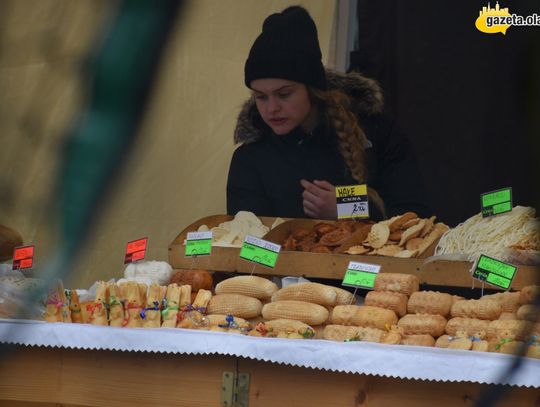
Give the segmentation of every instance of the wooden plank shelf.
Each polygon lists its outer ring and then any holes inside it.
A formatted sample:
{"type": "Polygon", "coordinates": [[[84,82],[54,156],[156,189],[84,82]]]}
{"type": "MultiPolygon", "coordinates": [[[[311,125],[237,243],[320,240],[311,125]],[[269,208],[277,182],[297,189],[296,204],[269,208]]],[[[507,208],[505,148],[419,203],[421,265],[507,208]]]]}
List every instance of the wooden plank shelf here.
{"type": "MultiPolygon", "coordinates": [[[[289,366],[229,356],[207,355],[180,355],[52,348],[26,348],[3,344],[0,362],[0,406],[27,407],[76,406],[80,407],[101,406],[134,407],[151,405],[197,407],[223,406],[221,398],[223,372],[243,373],[249,375],[248,407],[303,406],[319,407],[360,406],[381,407],[392,406],[439,407],[470,406],[485,392],[495,386],[465,382],[432,382],[333,372],[289,366]]],[[[516,407],[540,405],[538,389],[519,387],[506,387],[505,398],[496,405],[516,407]]]]}

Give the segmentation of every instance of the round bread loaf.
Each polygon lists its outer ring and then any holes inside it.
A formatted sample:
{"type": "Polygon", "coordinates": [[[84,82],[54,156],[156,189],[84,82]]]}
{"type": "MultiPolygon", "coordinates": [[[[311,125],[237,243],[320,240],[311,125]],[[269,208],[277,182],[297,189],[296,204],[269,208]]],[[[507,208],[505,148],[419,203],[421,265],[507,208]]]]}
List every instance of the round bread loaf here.
{"type": "Polygon", "coordinates": [[[174,271],[171,277],[169,284],[175,283],[180,286],[183,285],[190,285],[192,292],[197,292],[201,289],[207,290],[211,290],[213,282],[212,275],[208,271],[204,270],[197,269],[195,270],[178,270],[174,271]]]}

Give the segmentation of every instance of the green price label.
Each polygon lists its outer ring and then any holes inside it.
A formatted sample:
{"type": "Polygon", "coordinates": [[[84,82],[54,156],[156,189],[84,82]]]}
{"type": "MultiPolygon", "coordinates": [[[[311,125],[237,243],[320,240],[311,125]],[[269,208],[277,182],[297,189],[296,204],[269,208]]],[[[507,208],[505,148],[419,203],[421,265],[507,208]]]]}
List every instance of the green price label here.
{"type": "Polygon", "coordinates": [[[377,275],[380,270],[380,265],[367,264],[367,263],[350,262],[342,282],[342,285],[347,286],[358,288],[362,288],[373,289],[375,283],[375,279],[377,275]]]}
{"type": "Polygon", "coordinates": [[[189,257],[192,256],[197,256],[210,255],[212,247],[212,231],[206,232],[189,232],[187,235],[186,247],[185,252],[185,256],[189,257]]]}
{"type": "Polygon", "coordinates": [[[267,241],[250,236],[246,236],[240,252],[240,258],[256,263],[272,268],[275,267],[281,246],[267,241]]]}
{"type": "Polygon", "coordinates": [[[517,267],[512,265],[484,255],[481,255],[474,268],[472,276],[476,279],[504,289],[509,289],[517,271],[517,267]]]}
{"type": "Polygon", "coordinates": [[[512,187],[502,189],[482,194],[481,197],[481,212],[483,217],[494,216],[503,213],[510,212],[513,206],[512,201],[512,187]]]}
{"type": "Polygon", "coordinates": [[[505,289],[509,289],[512,281],[511,279],[508,279],[495,274],[489,273],[486,280],[489,283],[493,285],[501,287],[505,289]]]}

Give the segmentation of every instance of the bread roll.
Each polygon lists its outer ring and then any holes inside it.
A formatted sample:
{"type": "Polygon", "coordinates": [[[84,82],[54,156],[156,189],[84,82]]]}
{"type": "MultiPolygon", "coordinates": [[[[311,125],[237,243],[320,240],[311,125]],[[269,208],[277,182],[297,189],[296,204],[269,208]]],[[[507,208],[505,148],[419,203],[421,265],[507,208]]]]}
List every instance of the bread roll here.
{"type": "Polygon", "coordinates": [[[503,312],[515,313],[520,305],[519,301],[520,297],[520,292],[504,292],[488,295],[483,295],[482,299],[494,300],[500,304],[503,312]]]}
{"type": "Polygon", "coordinates": [[[451,349],[469,350],[471,349],[473,344],[472,340],[467,337],[460,337],[459,338],[455,338],[449,342],[447,349],[451,349]]]}
{"type": "MultiPolygon", "coordinates": [[[[193,308],[203,313],[208,312],[207,309],[209,303],[212,297],[212,292],[209,290],[199,289],[194,299],[192,304],[193,308]]],[[[183,288],[189,287],[189,285],[181,286],[180,293],[180,297],[182,297],[183,288]]]]}
{"type": "Polygon", "coordinates": [[[380,342],[385,332],[381,330],[373,328],[337,325],[327,325],[324,329],[323,334],[323,338],[327,340],[340,341],[349,341],[354,340],[370,342],[380,342]]]}
{"type": "Polygon", "coordinates": [[[165,308],[161,311],[162,315],[162,327],[167,328],[175,328],[177,324],[177,321],[179,309],[179,304],[181,289],[176,283],[172,283],[167,286],[165,308]]]}
{"type": "Polygon", "coordinates": [[[332,323],[342,325],[351,325],[375,328],[383,330],[393,325],[397,324],[398,319],[396,313],[390,310],[372,306],[341,305],[342,306],[335,306],[332,314],[332,323]]]}
{"type": "Polygon", "coordinates": [[[431,347],[435,345],[435,339],[431,336],[426,334],[423,334],[419,335],[405,335],[402,339],[401,344],[406,345],[423,346],[427,346],[431,347]]]}
{"type": "Polygon", "coordinates": [[[207,311],[208,314],[219,314],[232,315],[235,317],[243,318],[247,319],[256,317],[261,314],[262,304],[257,298],[250,297],[238,294],[219,294],[212,296],[208,304],[207,311]]]}
{"type": "Polygon", "coordinates": [[[309,325],[319,325],[325,322],[328,317],[328,310],[324,307],[320,305],[303,301],[284,300],[282,301],[272,302],[264,305],[262,309],[262,315],[266,320],[285,319],[291,319],[301,321],[309,325]]]}
{"type": "Polygon", "coordinates": [[[502,308],[497,301],[491,300],[485,300],[464,300],[454,303],[451,308],[451,317],[462,317],[475,318],[489,320],[497,320],[502,312],[502,308]]]}
{"type": "Polygon", "coordinates": [[[193,292],[197,292],[201,289],[207,290],[211,290],[213,282],[213,277],[208,271],[204,270],[175,270],[170,280],[170,283],[174,283],[180,286],[185,285],[190,285],[193,292]]]}
{"type": "Polygon", "coordinates": [[[398,292],[410,296],[413,292],[418,291],[419,287],[419,281],[417,277],[413,275],[408,274],[394,273],[380,273],[376,276],[375,280],[374,291],[387,291],[398,292]]]}
{"type": "Polygon", "coordinates": [[[277,285],[268,279],[256,276],[244,276],[238,276],[226,279],[217,284],[215,288],[215,294],[239,294],[257,298],[261,300],[269,299],[278,289],[277,285]]]}
{"type": "Polygon", "coordinates": [[[449,343],[450,344],[452,337],[446,334],[441,336],[436,340],[434,347],[444,348],[448,348],[449,343]]]}
{"type": "Polygon", "coordinates": [[[313,338],[316,334],[314,329],[310,326],[302,322],[297,320],[285,319],[278,319],[264,322],[265,327],[268,333],[268,337],[275,337],[279,334],[284,332],[288,334],[294,333],[299,334],[302,338],[307,339],[313,338]]]}
{"type": "Polygon", "coordinates": [[[336,292],[336,300],[334,306],[337,305],[352,305],[356,304],[356,299],[354,295],[350,292],[344,289],[332,286],[331,288],[336,292]]]}
{"type": "Polygon", "coordinates": [[[144,308],[141,312],[141,316],[143,319],[142,326],[145,328],[159,328],[161,325],[161,310],[160,308],[163,300],[161,286],[156,283],[150,285],[148,289],[148,293],[144,308]]]}
{"type": "MultiPolygon", "coordinates": [[[[206,327],[211,327],[222,326],[228,329],[229,325],[229,321],[227,321],[228,315],[222,314],[209,314],[204,316],[205,322],[206,327]]],[[[232,324],[240,327],[247,328],[251,326],[245,319],[238,317],[234,317],[232,323],[232,324]]]]}
{"type": "Polygon", "coordinates": [[[489,345],[488,341],[484,340],[479,340],[477,341],[473,341],[472,348],[473,351],[486,352],[488,351],[489,345]]]}
{"type": "Polygon", "coordinates": [[[455,302],[465,300],[465,298],[461,296],[456,295],[452,295],[452,306],[455,302]]]}
{"type": "MultiPolygon", "coordinates": [[[[92,315],[94,301],[87,301],[85,302],[81,302],[81,306],[82,322],[84,323],[88,323],[89,325],[92,315]]],[[[122,307],[122,314],[120,322],[120,324],[115,326],[122,326],[123,318],[124,320],[123,311],[123,305],[122,307]]]]}
{"type": "Polygon", "coordinates": [[[518,320],[517,315],[516,313],[502,312],[500,316],[499,315],[499,320],[518,320]]]}
{"type": "MultiPolygon", "coordinates": [[[[108,298],[109,293],[108,290],[108,284],[103,281],[99,281],[96,286],[96,294],[94,303],[91,307],[92,309],[90,317],[90,323],[94,325],[107,326],[108,324],[107,308],[108,298]]],[[[136,303],[139,307],[139,311],[142,303],[139,297],[132,299],[131,297],[127,297],[128,303],[136,303]]],[[[133,284],[137,290],[137,283],[133,282],[133,284]]],[[[138,294],[138,291],[135,292],[138,294]]]]}
{"type": "Polygon", "coordinates": [[[125,318],[124,311],[124,307],[122,304],[122,295],[120,289],[116,283],[112,282],[108,283],[109,295],[109,326],[121,327],[123,326],[124,318],[125,318]]]}
{"type": "Polygon", "coordinates": [[[515,340],[511,340],[513,341],[506,342],[502,342],[497,346],[499,347],[498,351],[499,353],[515,355],[520,353],[523,346],[526,346],[524,342],[515,340]]]}
{"type": "MultiPolygon", "coordinates": [[[[183,308],[191,304],[195,301],[196,298],[198,293],[194,293],[195,295],[192,302],[191,294],[192,296],[192,289],[190,285],[182,285],[180,287],[179,308],[183,308]]],[[[206,303],[205,308],[207,305],[206,303]]]]}
{"type": "Polygon", "coordinates": [[[449,320],[446,325],[445,330],[448,335],[455,336],[459,331],[465,332],[469,336],[475,336],[479,332],[486,332],[489,327],[490,321],[471,318],[456,317],[449,320]]]}
{"type": "Polygon", "coordinates": [[[336,302],[337,298],[337,294],[333,287],[317,283],[308,282],[306,283],[302,283],[292,284],[277,291],[272,296],[272,302],[287,300],[304,301],[326,306],[333,306],[336,302]]]}
{"type": "Polygon", "coordinates": [[[407,313],[407,296],[404,294],[396,292],[383,292],[369,291],[365,298],[364,304],[368,306],[374,306],[391,310],[395,312],[400,318],[407,313]]]}
{"type": "Polygon", "coordinates": [[[521,305],[527,304],[531,304],[534,302],[535,296],[536,296],[540,295],[540,286],[536,285],[533,285],[529,286],[523,287],[520,293],[519,301],[521,305]]]}
{"type": "Polygon", "coordinates": [[[396,345],[400,344],[402,339],[404,335],[403,330],[396,325],[394,325],[387,331],[384,334],[380,341],[380,343],[396,345]]]}
{"type": "Polygon", "coordinates": [[[418,291],[413,293],[412,293],[407,304],[407,309],[408,313],[413,314],[417,313],[422,314],[440,315],[446,318],[450,313],[453,301],[452,297],[450,294],[433,291],[418,291]]]}
{"type": "Polygon", "coordinates": [[[509,339],[521,341],[526,341],[530,336],[532,325],[530,321],[510,320],[497,320],[490,322],[487,331],[487,339],[492,340],[509,339]]]}
{"type": "Polygon", "coordinates": [[[68,299],[69,301],[69,308],[71,316],[71,323],[83,323],[83,318],[81,310],[81,306],[77,290],[70,290],[65,292],[69,293],[68,299]]]}
{"type": "Polygon", "coordinates": [[[441,336],[445,331],[447,320],[443,317],[439,315],[417,314],[415,315],[409,314],[406,315],[398,321],[398,326],[403,329],[404,335],[411,335],[428,334],[434,338],[441,336]]]}
{"type": "Polygon", "coordinates": [[[523,320],[527,320],[533,322],[540,322],[540,307],[536,307],[535,305],[531,304],[525,304],[521,306],[520,306],[516,313],[517,319],[523,320]]]}

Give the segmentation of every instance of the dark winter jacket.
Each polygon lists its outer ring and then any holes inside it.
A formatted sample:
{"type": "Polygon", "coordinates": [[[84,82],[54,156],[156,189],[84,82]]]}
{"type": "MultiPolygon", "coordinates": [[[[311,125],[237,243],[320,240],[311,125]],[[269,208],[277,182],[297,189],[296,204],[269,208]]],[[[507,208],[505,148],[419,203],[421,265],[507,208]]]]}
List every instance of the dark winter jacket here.
{"type": "MultiPolygon", "coordinates": [[[[308,135],[298,128],[287,135],[276,136],[262,120],[252,100],[246,102],[239,116],[234,136],[234,142],[243,144],[234,151],[230,166],[227,185],[227,212],[232,215],[241,210],[251,211],[260,216],[276,216],[296,218],[304,218],[301,180],[325,180],[336,186],[356,184],[338,150],[337,137],[333,130],[321,125],[308,135]]],[[[410,142],[397,128],[393,122],[382,115],[382,94],[377,82],[357,74],[343,74],[327,71],[329,88],[340,88],[353,98],[352,110],[357,114],[359,124],[371,144],[366,149],[367,184],[378,192],[384,201],[388,217],[412,210],[422,217],[431,215],[417,165],[410,142]]],[[[381,215],[371,215],[372,219],[377,220],[381,215]]]]}

